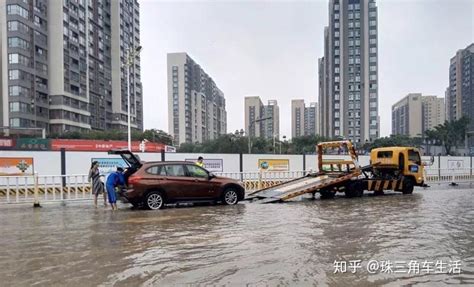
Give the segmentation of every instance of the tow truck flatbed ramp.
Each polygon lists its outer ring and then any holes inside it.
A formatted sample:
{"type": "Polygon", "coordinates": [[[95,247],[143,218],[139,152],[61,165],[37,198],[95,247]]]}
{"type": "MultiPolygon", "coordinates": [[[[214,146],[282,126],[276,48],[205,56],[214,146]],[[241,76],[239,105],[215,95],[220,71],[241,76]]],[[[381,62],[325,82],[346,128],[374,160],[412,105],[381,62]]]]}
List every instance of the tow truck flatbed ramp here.
{"type": "Polygon", "coordinates": [[[349,173],[350,174],[332,176],[330,175],[307,176],[271,187],[254,192],[248,195],[247,199],[252,200],[256,203],[269,203],[288,200],[307,193],[313,193],[319,190],[341,182],[349,180],[353,177],[357,177],[359,172],[349,173]]]}

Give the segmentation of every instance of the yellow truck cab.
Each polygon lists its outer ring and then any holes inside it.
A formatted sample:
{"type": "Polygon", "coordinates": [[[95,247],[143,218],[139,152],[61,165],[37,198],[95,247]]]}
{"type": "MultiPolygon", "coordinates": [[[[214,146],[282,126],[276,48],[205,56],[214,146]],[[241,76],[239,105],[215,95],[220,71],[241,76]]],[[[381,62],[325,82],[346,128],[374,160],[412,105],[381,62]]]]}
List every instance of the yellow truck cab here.
{"type": "Polygon", "coordinates": [[[410,147],[385,147],[383,148],[371,149],[370,159],[374,174],[375,175],[380,178],[397,178],[402,179],[403,186],[401,191],[405,193],[412,193],[413,189],[413,186],[423,186],[424,177],[424,168],[418,148],[410,147]]]}

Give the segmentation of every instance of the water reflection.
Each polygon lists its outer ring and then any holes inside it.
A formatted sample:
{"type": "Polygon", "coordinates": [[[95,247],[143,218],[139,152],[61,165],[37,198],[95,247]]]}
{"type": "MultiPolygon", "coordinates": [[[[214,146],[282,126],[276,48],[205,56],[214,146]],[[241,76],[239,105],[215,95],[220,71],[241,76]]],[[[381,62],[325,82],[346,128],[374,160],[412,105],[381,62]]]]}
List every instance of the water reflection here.
{"type": "Polygon", "coordinates": [[[417,284],[474,284],[473,195],[470,189],[417,191],[413,196],[393,195],[349,199],[343,198],[328,201],[304,200],[283,204],[262,205],[247,203],[234,206],[210,206],[187,208],[172,208],[159,211],[135,211],[124,207],[118,212],[93,208],[86,205],[46,206],[39,211],[23,207],[9,207],[1,209],[2,218],[6,218],[0,228],[0,278],[9,285],[115,285],[120,286],[141,285],[148,286],[184,284],[293,285],[305,286],[320,285],[357,286],[417,284]],[[411,261],[440,260],[448,261],[462,259],[462,273],[458,275],[440,274],[404,274],[368,273],[365,267],[369,260],[411,261]],[[356,273],[334,274],[334,263],[336,261],[362,260],[361,267],[356,273]]]}

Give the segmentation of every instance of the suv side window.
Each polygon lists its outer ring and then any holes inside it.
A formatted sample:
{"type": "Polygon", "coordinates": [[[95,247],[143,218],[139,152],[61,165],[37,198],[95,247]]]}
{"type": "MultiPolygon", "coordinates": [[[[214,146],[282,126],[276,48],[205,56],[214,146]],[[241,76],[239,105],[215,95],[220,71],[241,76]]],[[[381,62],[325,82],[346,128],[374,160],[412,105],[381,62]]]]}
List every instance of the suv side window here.
{"type": "Polygon", "coordinates": [[[151,167],[146,170],[147,173],[154,175],[166,176],[166,172],[162,165],[156,165],[151,167]]]}
{"type": "Polygon", "coordinates": [[[183,177],[185,176],[184,166],[182,165],[165,165],[166,173],[168,176],[172,176],[183,177]]]}
{"type": "Polygon", "coordinates": [[[198,166],[194,165],[186,165],[188,172],[190,177],[205,178],[209,177],[208,176],[208,174],[205,170],[198,166]]]}

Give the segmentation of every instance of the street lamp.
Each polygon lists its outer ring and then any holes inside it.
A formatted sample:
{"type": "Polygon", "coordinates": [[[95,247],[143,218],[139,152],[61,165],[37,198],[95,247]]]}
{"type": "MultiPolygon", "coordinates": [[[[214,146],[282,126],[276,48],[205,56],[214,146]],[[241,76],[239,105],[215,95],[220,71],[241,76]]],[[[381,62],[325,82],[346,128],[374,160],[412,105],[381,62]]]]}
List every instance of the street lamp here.
{"type": "Polygon", "coordinates": [[[129,47],[126,50],[126,63],[122,65],[126,67],[127,75],[127,120],[128,128],[128,150],[131,151],[131,122],[130,101],[130,68],[134,62],[135,57],[139,55],[140,51],[142,50],[142,46],[134,47],[127,46],[129,47]]]}
{"type": "Polygon", "coordinates": [[[250,122],[249,127],[249,131],[247,137],[248,135],[248,144],[249,154],[251,154],[251,143],[250,130],[253,125],[254,127],[256,122],[257,123],[267,120],[272,119],[272,117],[265,117],[267,118],[263,118],[257,119],[255,120],[250,122]]]}

